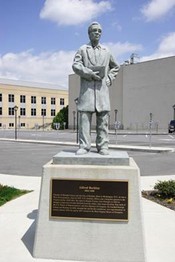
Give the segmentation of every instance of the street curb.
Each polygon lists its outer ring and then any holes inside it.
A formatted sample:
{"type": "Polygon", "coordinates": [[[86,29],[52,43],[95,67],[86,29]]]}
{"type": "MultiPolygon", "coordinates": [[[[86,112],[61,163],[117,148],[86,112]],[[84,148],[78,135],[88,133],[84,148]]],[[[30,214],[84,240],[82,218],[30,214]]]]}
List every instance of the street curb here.
{"type": "MultiPolygon", "coordinates": [[[[139,146],[135,146],[119,145],[110,144],[109,147],[111,149],[121,150],[126,151],[135,151],[140,152],[157,153],[162,153],[175,152],[175,150],[174,148],[156,147],[139,146]]],[[[56,145],[73,146],[78,146],[78,144],[74,142],[59,142],[54,141],[34,140],[18,139],[16,140],[14,139],[0,138],[0,141],[7,141],[19,143],[26,143],[43,144],[56,145]]],[[[92,147],[95,147],[95,144],[92,144],[92,147]]]]}

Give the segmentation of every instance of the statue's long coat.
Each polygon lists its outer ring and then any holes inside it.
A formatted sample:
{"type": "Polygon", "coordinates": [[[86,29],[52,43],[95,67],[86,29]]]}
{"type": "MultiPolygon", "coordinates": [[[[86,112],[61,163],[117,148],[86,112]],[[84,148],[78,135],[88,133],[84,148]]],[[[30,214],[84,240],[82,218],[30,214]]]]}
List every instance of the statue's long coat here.
{"type": "Polygon", "coordinates": [[[92,44],[88,44],[80,47],[80,48],[76,54],[74,59],[73,66],[72,66],[75,73],[79,75],[81,79],[80,94],[78,100],[78,111],[95,112],[96,109],[99,112],[106,111],[110,111],[109,87],[111,85],[117,74],[119,69],[119,65],[115,62],[111,54],[107,48],[99,44],[97,48],[98,55],[95,55],[95,49],[90,45],[92,44]],[[105,75],[101,81],[96,81],[92,80],[92,71],[90,68],[94,66],[105,67],[105,75]],[[106,81],[111,84],[107,85],[106,81]]]}

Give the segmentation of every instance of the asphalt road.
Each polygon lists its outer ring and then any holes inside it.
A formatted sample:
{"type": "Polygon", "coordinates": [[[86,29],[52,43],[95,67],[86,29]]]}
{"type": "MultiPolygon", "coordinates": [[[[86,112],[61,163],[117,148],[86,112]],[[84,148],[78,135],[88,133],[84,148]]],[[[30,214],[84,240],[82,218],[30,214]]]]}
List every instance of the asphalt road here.
{"type": "Polygon", "coordinates": [[[0,173],[3,174],[24,175],[29,176],[41,176],[42,172],[42,169],[43,165],[50,161],[54,155],[55,155],[60,151],[68,148],[67,147],[61,146],[35,144],[7,142],[5,141],[0,141],[0,173]]]}
{"type": "MultiPolygon", "coordinates": [[[[140,145],[147,146],[151,144],[152,146],[156,146],[171,147],[175,148],[175,134],[153,134],[150,138],[149,133],[137,134],[136,132],[131,134],[123,131],[118,133],[117,135],[112,131],[109,136],[110,142],[112,144],[117,144],[115,143],[121,144],[136,145],[140,145]]],[[[17,134],[18,138],[21,139],[30,139],[34,140],[61,141],[72,141],[76,142],[77,135],[76,132],[70,131],[32,131],[20,130],[17,134]]],[[[15,135],[14,134],[14,130],[0,130],[0,138],[10,138],[14,139],[15,135]]],[[[96,141],[95,140],[95,132],[92,132],[92,142],[96,141]]]]}
{"type": "MultiPolygon", "coordinates": [[[[26,132],[20,133],[21,138],[30,139],[36,140],[36,144],[23,143],[7,141],[0,141],[0,173],[3,174],[22,175],[31,176],[41,176],[42,172],[42,166],[52,159],[52,157],[60,151],[65,149],[76,150],[77,147],[64,146],[40,144],[37,143],[37,140],[42,140],[71,141],[76,141],[76,132],[44,132],[26,132]]],[[[141,176],[164,175],[175,175],[175,153],[156,153],[138,152],[128,151],[129,156],[133,157],[139,167],[141,172],[141,176]]],[[[149,141],[149,137],[146,135],[131,135],[121,134],[117,136],[117,144],[142,145],[148,145],[149,141]]],[[[152,135],[152,145],[157,146],[171,147],[175,148],[175,139],[174,135],[152,135]]],[[[13,132],[9,130],[9,133],[4,135],[3,131],[0,132],[0,137],[6,137],[13,138],[13,132]]],[[[110,135],[110,143],[116,143],[116,135],[110,135]]],[[[92,134],[93,140],[95,140],[95,134],[92,134]]]]}

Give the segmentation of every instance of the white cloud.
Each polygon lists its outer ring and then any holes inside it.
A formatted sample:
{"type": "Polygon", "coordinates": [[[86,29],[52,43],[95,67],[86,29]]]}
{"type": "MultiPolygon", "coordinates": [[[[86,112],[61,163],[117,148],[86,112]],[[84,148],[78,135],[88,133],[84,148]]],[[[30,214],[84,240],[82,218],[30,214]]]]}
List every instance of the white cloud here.
{"type": "Polygon", "coordinates": [[[175,0],[150,0],[146,5],[145,4],[141,10],[141,12],[145,17],[148,22],[156,20],[164,16],[172,10],[175,6],[175,0]]]}
{"type": "MultiPolygon", "coordinates": [[[[41,53],[37,55],[34,54],[33,50],[30,50],[19,53],[8,53],[0,57],[0,78],[29,81],[33,82],[50,83],[56,84],[60,86],[68,87],[68,75],[73,73],[72,68],[72,64],[74,56],[76,51],[68,51],[49,52],[41,53]]],[[[123,63],[126,58],[128,59],[131,53],[142,49],[141,45],[137,45],[128,43],[129,42],[123,43],[104,43],[111,51],[116,58],[118,62],[123,63]]]]}
{"type": "MultiPolygon", "coordinates": [[[[8,53],[0,56],[0,78],[12,79],[39,82],[44,83],[44,82],[56,84],[60,86],[68,87],[68,75],[73,73],[72,68],[72,63],[75,52],[74,50],[70,51],[65,51],[49,52],[41,53],[37,55],[34,54],[33,50],[29,50],[18,53],[8,53]]],[[[130,58],[131,53],[138,53],[143,49],[142,45],[125,42],[123,43],[119,42],[115,43],[109,42],[107,43],[102,43],[109,48],[118,62],[121,63],[130,58]]],[[[163,37],[160,41],[156,51],[152,54],[148,56],[141,57],[140,61],[152,60],[154,59],[172,56],[175,56],[175,32],[172,32],[167,35],[163,37]]]]}
{"type": "MultiPolygon", "coordinates": [[[[0,78],[4,78],[18,80],[46,83],[51,83],[56,84],[60,86],[68,87],[68,75],[73,73],[72,68],[72,64],[74,56],[76,51],[67,51],[49,52],[41,53],[37,55],[34,54],[33,50],[29,50],[19,53],[8,53],[2,56],[0,54],[0,78]]],[[[117,61],[122,63],[130,57],[131,53],[138,51],[142,49],[141,45],[133,44],[127,42],[123,43],[117,42],[119,43],[105,43],[104,45],[108,46],[108,47],[116,58],[117,61]]]]}
{"type": "Polygon", "coordinates": [[[99,16],[112,8],[110,2],[106,0],[104,1],[96,2],[93,0],[46,0],[44,6],[41,11],[40,14],[40,18],[45,19],[47,19],[57,23],[59,25],[75,25],[83,23],[95,18],[99,16]]]}
{"type": "Polygon", "coordinates": [[[26,51],[19,53],[8,53],[3,56],[0,56],[0,78],[7,78],[11,79],[31,81],[38,82],[45,82],[57,84],[62,86],[67,87],[68,83],[68,76],[72,71],[72,63],[75,52],[73,51],[68,52],[62,51],[51,53],[42,53],[38,55],[33,55],[32,50],[28,50],[30,51],[26,51]]]}
{"type": "Polygon", "coordinates": [[[134,44],[127,42],[123,43],[119,42],[115,43],[110,42],[108,43],[104,43],[104,45],[108,47],[114,56],[117,58],[118,62],[123,63],[124,61],[129,59],[131,54],[134,53],[136,53],[142,50],[142,45],[138,44],[134,44]]]}
{"type": "Polygon", "coordinates": [[[171,56],[175,56],[175,44],[174,46],[175,40],[175,32],[172,32],[162,38],[160,43],[157,49],[153,54],[149,56],[145,56],[141,58],[141,61],[151,60],[159,58],[167,57],[171,56]]]}
{"type": "Polygon", "coordinates": [[[121,32],[122,31],[122,27],[118,22],[114,22],[113,24],[112,22],[112,26],[116,28],[117,30],[117,31],[121,32]]]}
{"type": "Polygon", "coordinates": [[[167,53],[171,53],[171,52],[175,53],[175,32],[171,32],[173,33],[169,33],[167,36],[163,37],[163,38],[160,44],[158,49],[159,53],[163,52],[167,53]]]}

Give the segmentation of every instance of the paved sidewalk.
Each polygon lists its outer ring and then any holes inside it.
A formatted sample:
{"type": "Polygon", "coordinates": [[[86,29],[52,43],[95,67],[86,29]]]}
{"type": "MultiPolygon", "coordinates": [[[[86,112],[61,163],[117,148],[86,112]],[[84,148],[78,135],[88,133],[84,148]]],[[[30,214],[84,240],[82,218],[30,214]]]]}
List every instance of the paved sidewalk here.
{"type": "MultiPolygon", "coordinates": [[[[35,229],[35,221],[37,213],[41,178],[36,177],[16,176],[0,174],[0,183],[6,185],[13,186],[22,189],[29,189],[34,191],[14,200],[0,207],[0,244],[1,248],[0,257],[0,262],[7,262],[11,261],[16,262],[41,262],[56,262],[60,260],[36,259],[32,257],[32,253],[35,229]]],[[[147,262],[175,262],[175,212],[145,199],[142,199],[145,236],[145,241],[147,257],[147,262]]],[[[174,176],[148,177],[141,177],[141,189],[151,189],[158,180],[164,180],[175,179],[175,174],[174,176]]]]}

